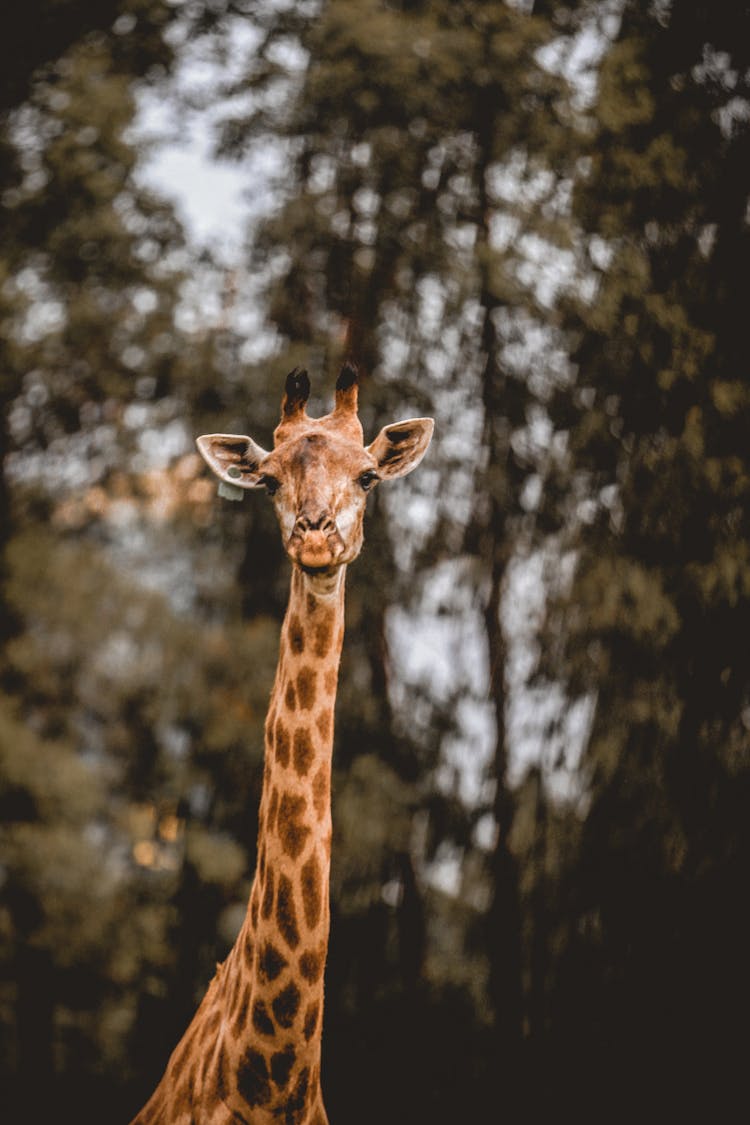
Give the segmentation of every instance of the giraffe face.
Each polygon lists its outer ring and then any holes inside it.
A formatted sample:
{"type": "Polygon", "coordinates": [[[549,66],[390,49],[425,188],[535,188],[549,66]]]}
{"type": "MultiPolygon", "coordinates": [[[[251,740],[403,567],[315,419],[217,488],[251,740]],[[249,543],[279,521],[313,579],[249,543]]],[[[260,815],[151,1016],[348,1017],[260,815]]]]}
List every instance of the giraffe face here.
{"type": "Polygon", "coordinates": [[[299,427],[261,462],[261,484],[272,494],[285,548],[292,561],[307,571],[320,571],[354,561],[361,549],[363,540],[363,519],[368,494],[376,485],[379,478],[375,459],[360,443],[337,435],[319,423],[313,423],[303,429],[299,427]]]}
{"type": "Polygon", "coordinates": [[[292,372],[287,379],[281,421],[274,432],[274,449],[268,453],[248,436],[215,434],[198,438],[198,449],[214,473],[224,482],[245,489],[264,489],[273,498],[285,548],[292,562],[310,574],[328,573],[358,557],[363,541],[363,520],[368,494],[383,480],[403,476],[416,467],[428,448],[434,424],[430,418],[411,419],[385,427],[371,444],[365,447],[356,410],[357,387],[355,369],[345,364],[337,382],[335,410],[321,419],[311,419],[304,410],[310,387],[305,372],[292,372]]]}

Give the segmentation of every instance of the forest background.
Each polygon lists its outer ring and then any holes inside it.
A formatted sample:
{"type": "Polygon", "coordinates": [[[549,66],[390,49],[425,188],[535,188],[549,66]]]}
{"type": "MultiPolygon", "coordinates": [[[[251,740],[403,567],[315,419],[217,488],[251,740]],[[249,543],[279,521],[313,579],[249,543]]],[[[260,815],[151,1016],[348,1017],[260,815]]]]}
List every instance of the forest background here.
{"type": "Polygon", "coordinates": [[[0,45],[0,406],[0,1101],[4,1121],[126,1122],[148,1095],[243,916],[255,859],[263,725],[289,576],[273,517],[262,497],[222,502],[193,450],[197,433],[236,430],[269,445],[286,371],[307,365],[321,412],[345,351],[361,361],[364,431],[413,413],[436,417],[436,438],[421,471],[371,501],[364,553],[348,575],[348,627],[336,726],[332,916],[324,1053],[325,1095],[333,1123],[543,1120],[565,1108],[580,1118],[648,1120],[703,1108],[712,1120],[734,1119],[721,1105],[743,1090],[748,1002],[750,831],[750,393],[746,342],[750,236],[750,5],[736,0],[95,0],[26,0],[0,45]],[[145,185],[155,143],[142,128],[143,104],[164,106],[176,131],[209,110],[216,157],[247,170],[247,214],[229,264],[190,239],[170,199],[145,185]]]}

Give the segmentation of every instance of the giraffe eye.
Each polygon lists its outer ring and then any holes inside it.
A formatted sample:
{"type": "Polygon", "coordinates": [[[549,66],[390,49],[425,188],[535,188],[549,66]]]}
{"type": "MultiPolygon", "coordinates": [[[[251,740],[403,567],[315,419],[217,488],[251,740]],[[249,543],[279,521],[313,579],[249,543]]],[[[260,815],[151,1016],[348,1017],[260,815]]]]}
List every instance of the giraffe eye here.
{"type": "Polygon", "coordinates": [[[273,496],[277,492],[280,487],[280,483],[278,479],[269,475],[264,475],[260,482],[269,496],[273,496]]]}
{"type": "Polygon", "coordinates": [[[360,475],[358,479],[360,486],[366,491],[370,489],[379,479],[377,473],[371,470],[367,470],[360,475]]]}

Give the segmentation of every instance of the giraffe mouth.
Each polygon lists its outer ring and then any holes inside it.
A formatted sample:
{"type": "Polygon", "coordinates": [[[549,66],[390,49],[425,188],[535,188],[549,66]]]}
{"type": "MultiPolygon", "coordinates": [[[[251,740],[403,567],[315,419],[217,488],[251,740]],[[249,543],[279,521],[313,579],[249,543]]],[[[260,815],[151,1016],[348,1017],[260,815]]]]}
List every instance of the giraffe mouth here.
{"type": "Polygon", "coordinates": [[[312,577],[330,576],[336,569],[335,565],[317,566],[311,566],[299,563],[300,569],[306,574],[312,577]]]}

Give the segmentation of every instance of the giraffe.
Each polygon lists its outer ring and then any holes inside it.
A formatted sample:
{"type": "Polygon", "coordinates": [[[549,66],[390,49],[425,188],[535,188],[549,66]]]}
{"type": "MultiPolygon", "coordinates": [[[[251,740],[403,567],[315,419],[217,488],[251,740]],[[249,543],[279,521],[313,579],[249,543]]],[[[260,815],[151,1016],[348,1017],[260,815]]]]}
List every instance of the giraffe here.
{"type": "Polygon", "coordinates": [[[187,1031],[172,1054],[160,1084],[131,1125],[327,1125],[320,1082],[324,971],[328,945],[331,820],[330,788],[334,706],[344,631],[345,569],[361,552],[366,496],[383,480],[404,476],[418,465],[430,444],[434,420],[420,417],[385,426],[367,447],[357,411],[357,368],[347,361],[337,378],[334,411],[316,420],[306,413],[310,387],[307,372],[296,369],[287,376],[280,419],[270,453],[246,435],[211,434],[196,440],[200,454],[225,486],[265,490],[273,499],[292,573],[288,605],[281,632],[279,658],[265,725],[264,772],[259,818],[257,863],[245,919],[232,950],[217,971],[187,1031]]]}

